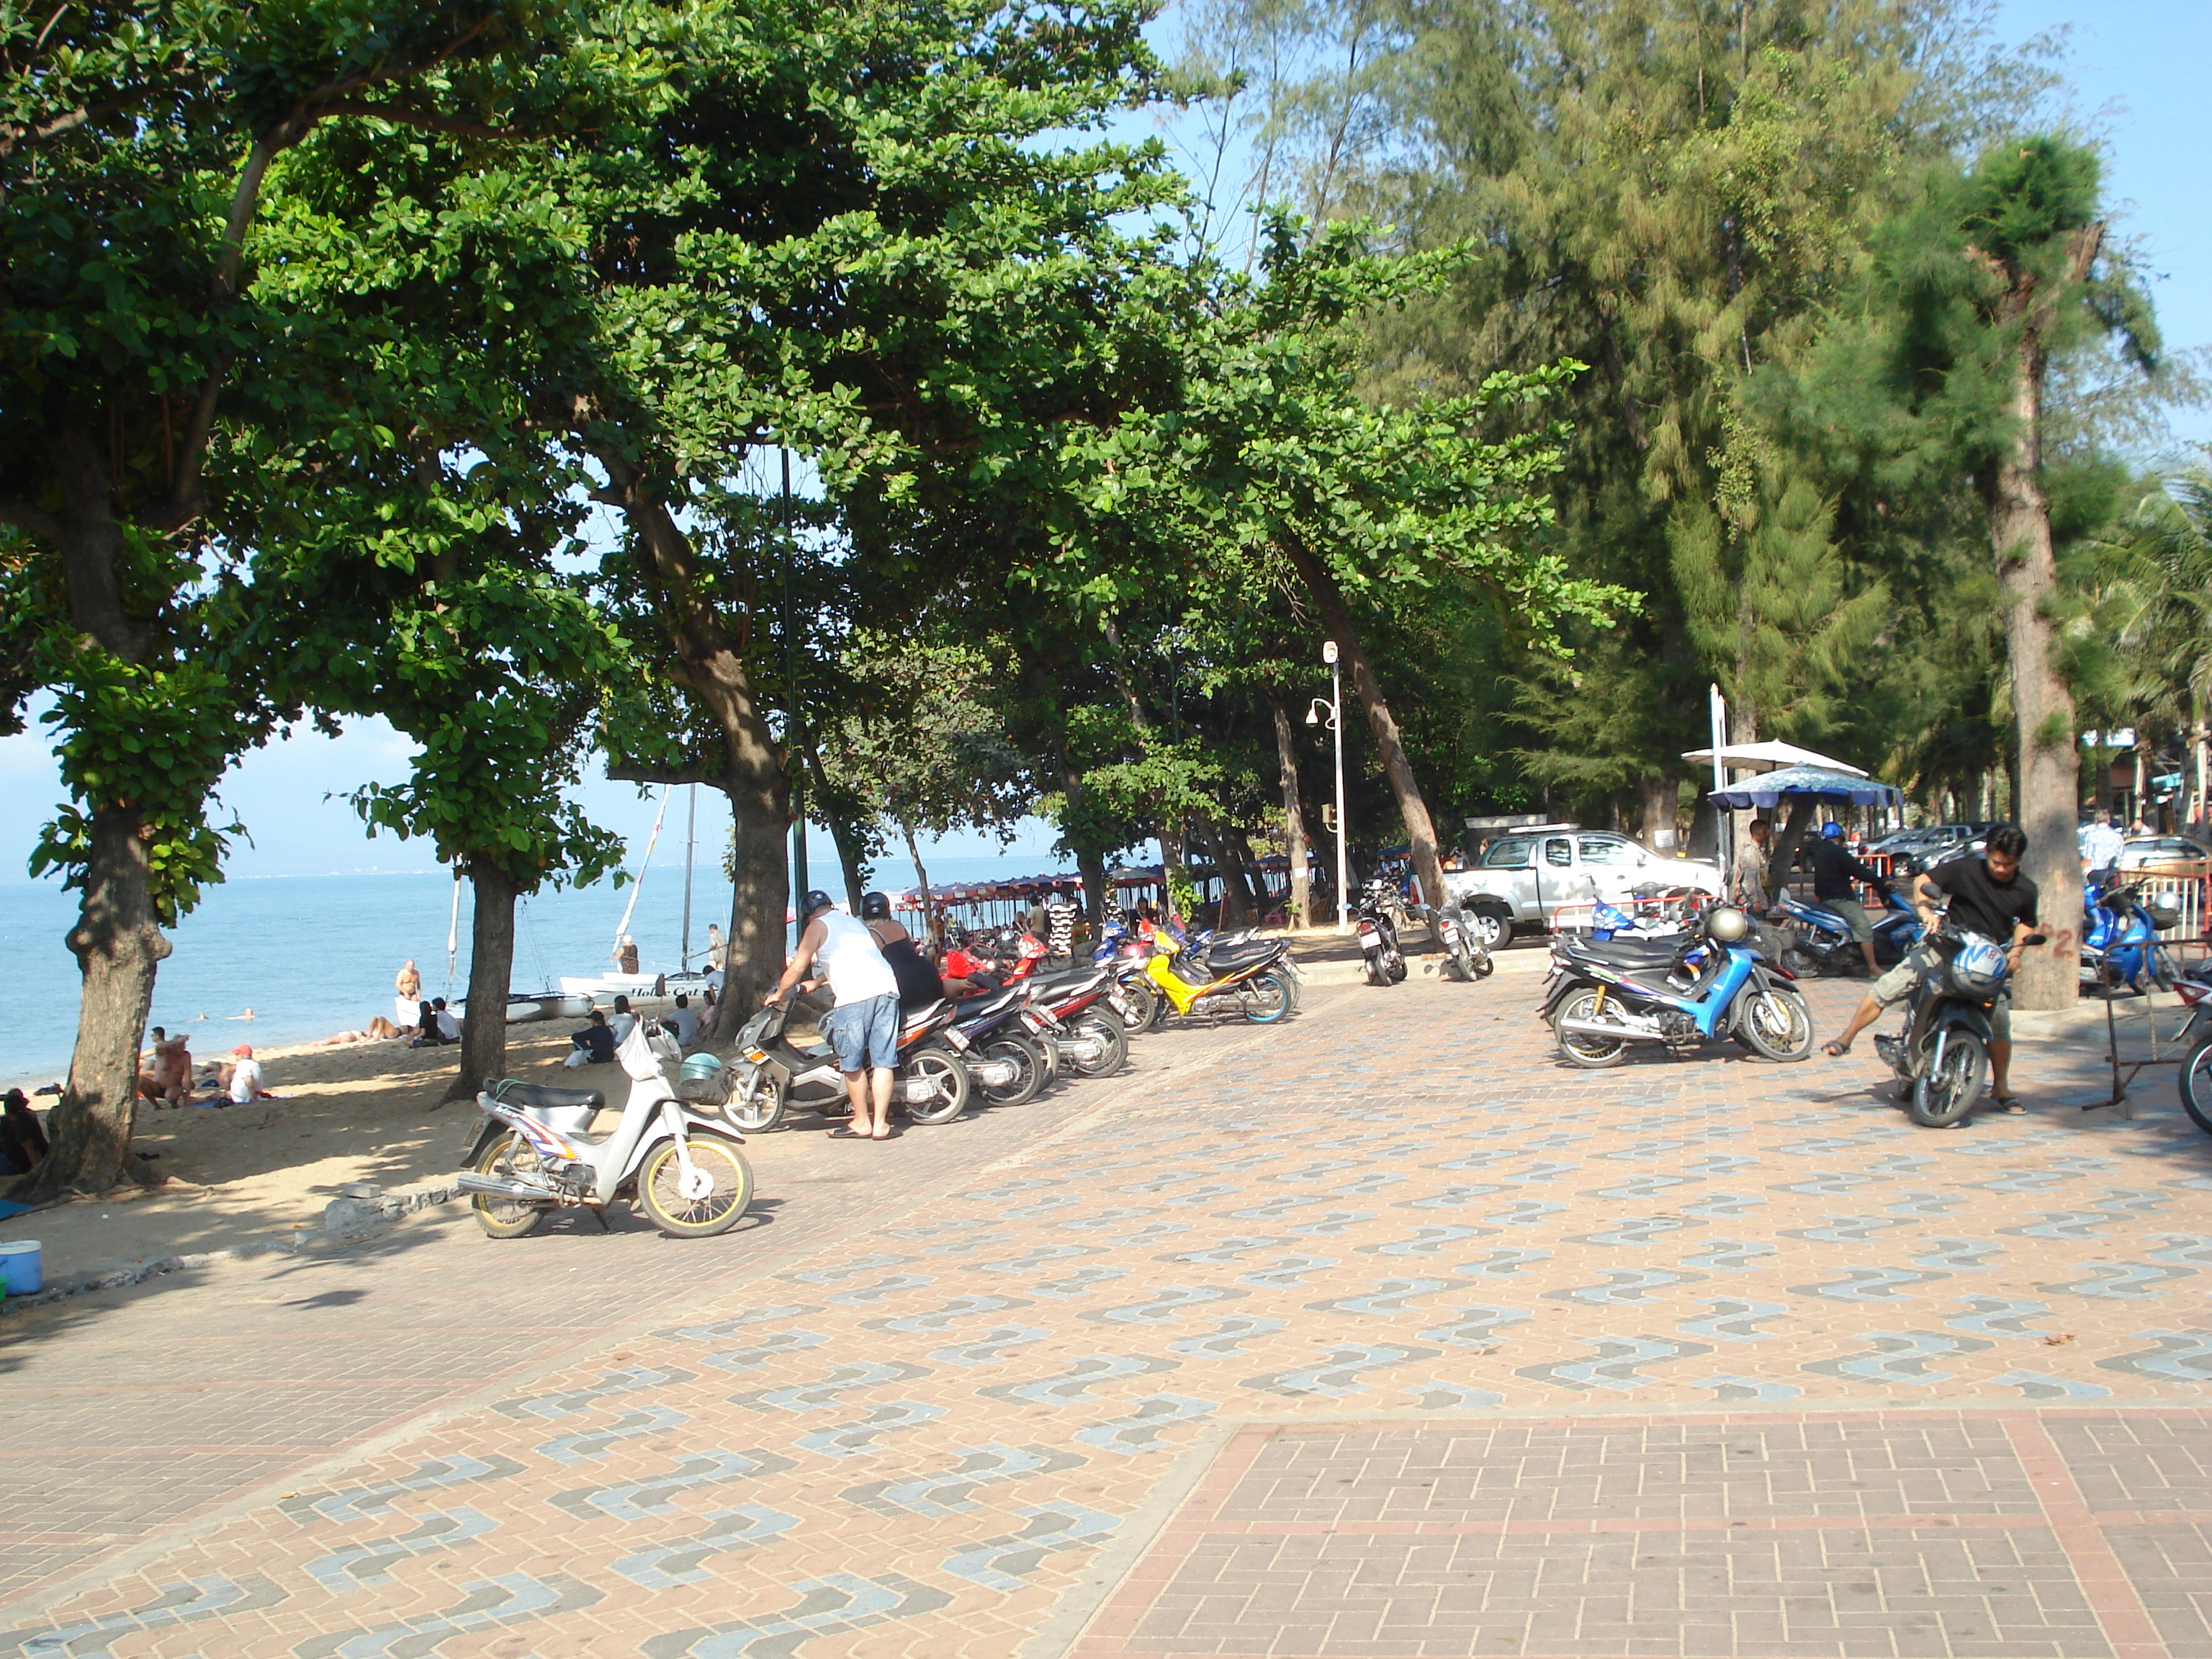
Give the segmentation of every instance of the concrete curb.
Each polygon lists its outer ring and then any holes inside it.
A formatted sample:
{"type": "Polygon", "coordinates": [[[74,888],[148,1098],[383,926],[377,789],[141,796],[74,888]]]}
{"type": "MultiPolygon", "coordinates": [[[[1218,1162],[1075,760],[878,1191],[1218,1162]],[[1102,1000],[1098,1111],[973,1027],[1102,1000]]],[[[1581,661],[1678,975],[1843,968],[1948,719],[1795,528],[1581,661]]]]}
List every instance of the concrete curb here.
{"type": "Polygon", "coordinates": [[[405,1216],[462,1197],[459,1186],[449,1183],[389,1195],[366,1186],[329,1201],[319,1226],[303,1226],[293,1235],[203,1252],[167,1254],[87,1271],[55,1281],[33,1295],[9,1297],[0,1303],[0,1313],[47,1305],[93,1291],[131,1286],[154,1277],[232,1261],[240,1261],[270,1255],[298,1255],[327,1243],[356,1239],[405,1216]]]}

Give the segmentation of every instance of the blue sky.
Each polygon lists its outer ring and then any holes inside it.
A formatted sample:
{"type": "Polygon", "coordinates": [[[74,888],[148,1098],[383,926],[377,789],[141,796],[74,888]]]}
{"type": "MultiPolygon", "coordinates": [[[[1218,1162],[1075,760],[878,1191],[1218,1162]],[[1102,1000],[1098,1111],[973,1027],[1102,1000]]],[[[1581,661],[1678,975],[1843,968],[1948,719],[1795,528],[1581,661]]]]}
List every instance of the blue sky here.
{"type": "MultiPolygon", "coordinates": [[[[1999,39],[2016,44],[2052,29],[2069,29],[2074,92],[2069,114],[2107,147],[2109,195],[2122,210],[2118,229],[2142,243],[2163,332],[2170,349],[2212,347],[2212,170],[2207,169],[2206,66],[2212,64],[2212,4],[2204,0],[2003,0],[1993,15],[1999,39]]],[[[337,740],[302,734],[251,755],[222,787],[223,803],[246,823],[252,841],[240,845],[230,867],[235,878],[432,867],[422,844],[368,840],[340,795],[369,779],[395,781],[405,775],[407,744],[383,722],[361,722],[337,740]]],[[[47,744],[35,732],[0,741],[0,796],[19,804],[0,823],[0,881],[20,880],[40,822],[59,792],[47,744]]],[[[596,817],[641,842],[653,815],[633,787],[599,782],[586,787],[586,801],[596,817]]],[[[2176,435],[2191,443],[2212,444],[2212,410],[2178,414],[2176,435]]],[[[1041,860],[1052,836],[1044,825],[1027,825],[1017,853],[1041,860]]],[[[944,845],[947,854],[986,854],[998,850],[988,838],[963,837],[944,845]]]]}

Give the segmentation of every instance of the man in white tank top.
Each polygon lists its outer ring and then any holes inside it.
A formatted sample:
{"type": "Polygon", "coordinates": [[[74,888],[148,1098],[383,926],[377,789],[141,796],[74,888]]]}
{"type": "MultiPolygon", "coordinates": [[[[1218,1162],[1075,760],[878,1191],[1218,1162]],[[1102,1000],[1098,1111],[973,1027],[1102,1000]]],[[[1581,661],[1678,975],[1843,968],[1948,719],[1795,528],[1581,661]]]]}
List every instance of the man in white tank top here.
{"type": "Polygon", "coordinates": [[[856,919],[836,910],[828,893],[815,889],[805,895],[799,908],[805,921],[796,950],[766,1004],[781,1000],[817,963],[833,991],[836,1004],[820,1024],[835,1048],[852,1106],[851,1138],[888,1139],[892,1075],[898,1060],[899,1000],[896,977],[866,927],[856,919]]]}

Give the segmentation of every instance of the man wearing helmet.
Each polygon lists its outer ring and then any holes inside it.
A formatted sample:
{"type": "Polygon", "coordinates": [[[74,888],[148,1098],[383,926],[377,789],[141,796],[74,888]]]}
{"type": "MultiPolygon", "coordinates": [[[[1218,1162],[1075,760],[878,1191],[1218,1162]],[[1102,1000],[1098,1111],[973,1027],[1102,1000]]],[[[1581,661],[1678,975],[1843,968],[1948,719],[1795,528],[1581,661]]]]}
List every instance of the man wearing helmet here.
{"type": "Polygon", "coordinates": [[[870,931],[860,921],[836,911],[829,894],[816,889],[806,893],[800,906],[805,923],[797,947],[776,987],[763,999],[764,1006],[781,1000],[818,963],[834,995],[834,1006],[821,1022],[823,1031],[835,1047],[852,1108],[850,1138],[888,1139],[892,1073],[898,1062],[899,1000],[897,980],[870,931]]]}
{"type": "Polygon", "coordinates": [[[1856,896],[1856,881],[1867,881],[1886,894],[1889,884],[1882,876],[1852,856],[1845,848],[1842,826],[1832,820],[1825,823],[1809,854],[1815,900],[1843,920],[1850,939],[1860,946],[1868,977],[1873,978],[1878,971],[1874,947],[1872,925],[1856,896]]]}
{"type": "MultiPolygon", "coordinates": [[[[2035,929],[2039,890],[2019,869],[2027,843],[2025,833],[2014,824],[1999,823],[1987,833],[1983,857],[1954,860],[1915,877],[1914,902],[1924,929],[1932,932],[1938,920],[1937,907],[1946,897],[1949,902],[1948,920],[1958,928],[2009,945],[2008,967],[2016,975],[2023,942],[2035,929]]],[[[1869,994],[1838,1038],[1823,1046],[1831,1058],[1848,1053],[1856,1036],[1881,1017],[1884,1009],[1911,994],[1936,960],[1925,946],[1918,946],[1869,986],[1869,994]]],[[[1988,1046],[1993,1099],[2007,1113],[2021,1113],[2026,1109],[2008,1088],[2010,981],[1990,1011],[1990,1040],[1988,1046]]]]}

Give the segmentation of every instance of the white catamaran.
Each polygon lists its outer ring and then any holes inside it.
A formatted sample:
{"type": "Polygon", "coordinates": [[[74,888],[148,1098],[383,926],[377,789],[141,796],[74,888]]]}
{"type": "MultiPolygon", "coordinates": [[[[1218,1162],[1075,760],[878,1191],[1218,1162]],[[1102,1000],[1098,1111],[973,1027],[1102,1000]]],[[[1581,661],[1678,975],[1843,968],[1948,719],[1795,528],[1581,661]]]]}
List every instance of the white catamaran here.
{"type": "MultiPolygon", "coordinates": [[[[561,975],[562,992],[585,999],[584,1008],[589,1008],[591,998],[620,995],[658,997],[688,991],[696,994],[705,990],[707,974],[690,969],[691,855],[696,846],[696,784],[690,787],[682,947],[683,969],[676,973],[629,973],[615,971],[587,975],[561,975]]],[[[662,827],[671,787],[664,784],[659,806],[623,915],[617,927],[610,956],[616,956],[629,936],[629,927],[662,827]]]]}

